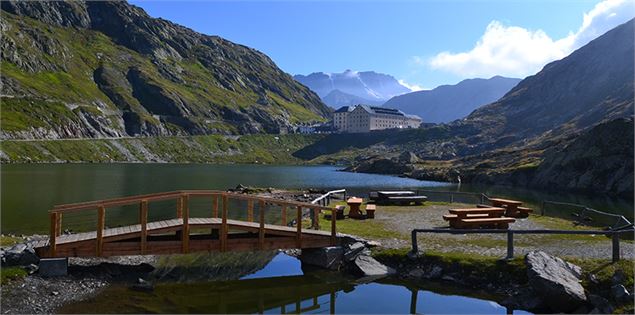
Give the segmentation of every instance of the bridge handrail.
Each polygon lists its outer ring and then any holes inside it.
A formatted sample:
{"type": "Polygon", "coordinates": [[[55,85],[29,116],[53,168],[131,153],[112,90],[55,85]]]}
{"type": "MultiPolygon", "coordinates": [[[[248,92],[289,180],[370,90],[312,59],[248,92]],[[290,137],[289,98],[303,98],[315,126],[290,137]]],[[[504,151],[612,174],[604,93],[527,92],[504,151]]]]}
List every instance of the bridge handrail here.
{"type": "MultiPolygon", "coordinates": [[[[103,233],[105,229],[105,213],[107,207],[139,204],[139,221],[141,225],[142,252],[145,251],[147,233],[148,203],[154,201],[176,199],[177,203],[176,210],[176,218],[182,219],[183,223],[182,233],[188,236],[182,238],[183,252],[187,252],[189,247],[189,197],[211,196],[213,203],[213,212],[211,217],[222,218],[220,238],[222,251],[225,247],[227,242],[228,228],[227,224],[228,214],[228,199],[239,199],[248,200],[247,211],[247,220],[253,223],[253,207],[256,200],[260,210],[259,223],[259,242],[263,245],[265,236],[265,223],[264,208],[266,204],[273,204],[282,206],[282,223],[286,225],[287,206],[292,206],[296,208],[297,243],[299,248],[301,244],[303,209],[307,208],[311,210],[310,214],[312,221],[311,228],[319,229],[319,214],[321,210],[331,211],[331,218],[335,217],[335,208],[309,203],[279,199],[214,190],[179,190],[177,191],[148,194],[69,204],[55,206],[53,209],[49,210],[50,226],[49,246],[51,255],[55,255],[57,237],[61,235],[62,227],[62,218],[64,213],[86,210],[97,210],[96,248],[97,256],[101,256],[103,241],[103,233]],[[220,198],[222,202],[222,209],[219,208],[220,198]]],[[[336,238],[336,220],[331,220],[331,244],[335,246],[336,238]]]]}
{"type": "Polygon", "coordinates": [[[333,190],[329,191],[317,198],[310,202],[312,204],[316,204],[320,202],[321,201],[323,202],[325,206],[327,205],[331,195],[336,194],[343,193],[345,196],[346,192],[346,189],[340,189],[336,190],[333,190]]]}
{"type": "Polygon", "coordinates": [[[248,195],[215,190],[181,190],[175,191],[131,196],[76,203],[56,205],[48,213],[58,213],[69,212],[92,209],[102,206],[107,207],[121,206],[135,204],[141,201],[159,201],[172,199],[183,195],[198,196],[226,195],[234,199],[261,200],[274,204],[299,206],[307,208],[317,208],[321,210],[332,210],[330,207],[309,203],[287,200],[281,200],[269,197],[265,197],[248,195]]]}

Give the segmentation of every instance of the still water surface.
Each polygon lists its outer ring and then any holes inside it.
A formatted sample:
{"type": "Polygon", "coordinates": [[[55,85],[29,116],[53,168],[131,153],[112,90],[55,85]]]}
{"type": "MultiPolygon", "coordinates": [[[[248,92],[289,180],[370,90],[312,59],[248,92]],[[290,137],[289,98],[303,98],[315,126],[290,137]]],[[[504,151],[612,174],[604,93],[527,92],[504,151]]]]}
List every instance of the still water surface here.
{"type": "MultiPolygon", "coordinates": [[[[349,193],[364,196],[372,189],[424,189],[485,192],[489,195],[518,199],[538,210],[542,200],[553,200],[580,203],[601,210],[633,217],[633,201],[610,198],[558,193],[547,193],[533,190],[491,186],[484,187],[417,180],[392,176],[343,172],[338,171],[338,167],[330,166],[228,165],[191,164],[8,164],[1,167],[1,226],[3,233],[46,233],[49,229],[47,212],[53,205],[148,193],[185,189],[226,189],[241,184],[249,186],[295,189],[308,188],[335,189],[346,188],[349,193]]],[[[125,213],[132,215],[134,208],[125,213]]]]}
{"type": "Polygon", "coordinates": [[[299,313],[317,314],[321,313],[366,314],[405,314],[409,313],[450,314],[530,314],[524,311],[507,309],[493,300],[498,298],[481,293],[468,294],[443,283],[415,284],[395,279],[386,279],[375,281],[363,281],[347,278],[337,272],[319,271],[303,271],[300,262],[296,259],[281,253],[276,256],[262,269],[252,274],[244,276],[239,280],[184,283],[158,283],[153,293],[147,293],[134,291],[122,285],[111,286],[95,297],[88,300],[68,305],[59,310],[64,313],[145,313],[149,312],[166,313],[299,313]]]}

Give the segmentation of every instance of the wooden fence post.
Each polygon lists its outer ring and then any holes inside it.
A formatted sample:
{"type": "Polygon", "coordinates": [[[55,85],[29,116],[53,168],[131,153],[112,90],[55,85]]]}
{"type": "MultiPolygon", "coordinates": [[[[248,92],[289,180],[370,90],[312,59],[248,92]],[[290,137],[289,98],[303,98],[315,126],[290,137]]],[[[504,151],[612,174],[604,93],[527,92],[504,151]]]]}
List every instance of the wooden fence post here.
{"type": "Polygon", "coordinates": [[[226,251],[228,234],[227,225],[228,197],[224,194],[222,198],[223,198],[222,220],[220,235],[220,243],[221,251],[226,251]]]}
{"type": "Polygon", "coordinates": [[[259,247],[261,250],[264,249],[265,229],[265,203],[263,200],[259,200],[259,224],[260,222],[259,231],[259,247]]]}
{"type": "Polygon", "coordinates": [[[57,217],[58,213],[57,212],[54,212],[50,213],[50,229],[49,244],[49,248],[51,257],[55,257],[56,255],[56,237],[58,236],[57,231],[57,217]]]}
{"type": "Polygon", "coordinates": [[[148,201],[146,200],[142,200],[140,204],[140,213],[141,235],[141,254],[144,255],[146,254],[147,246],[147,231],[148,209],[148,201]]]}
{"type": "Polygon", "coordinates": [[[332,208],[331,211],[331,246],[335,246],[336,244],[336,232],[337,210],[336,210],[332,208]]]}
{"type": "Polygon", "coordinates": [[[297,206],[296,225],[297,225],[296,242],[296,246],[297,248],[301,248],[302,242],[302,208],[301,206],[297,206]]]}
{"type": "Polygon", "coordinates": [[[320,209],[318,208],[313,208],[312,211],[314,224],[313,227],[316,230],[320,230],[320,224],[319,219],[320,209]]]}
{"type": "Polygon", "coordinates": [[[59,236],[61,235],[62,231],[62,219],[63,213],[57,213],[56,228],[56,235],[59,236]]]}
{"type": "Polygon", "coordinates": [[[212,217],[214,218],[218,218],[218,194],[214,194],[213,196],[212,203],[212,217]]]}
{"type": "Polygon", "coordinates": [[[185,195],[183,198],[183,220],[181,240],[182,244],[182,252],[184,253],[188,253],[189,251],[189,236],[190,238],[189,231],[189,195],[185,195]]]}
{"type": "Polygon", "coordinates": [[[96,255],[100,257],[101,256],[103,255],[103,232],[105,228],[105,208],[103,205],[98,207],[98,220],[96,234],[97,232],[96,243],[96,255]]]}

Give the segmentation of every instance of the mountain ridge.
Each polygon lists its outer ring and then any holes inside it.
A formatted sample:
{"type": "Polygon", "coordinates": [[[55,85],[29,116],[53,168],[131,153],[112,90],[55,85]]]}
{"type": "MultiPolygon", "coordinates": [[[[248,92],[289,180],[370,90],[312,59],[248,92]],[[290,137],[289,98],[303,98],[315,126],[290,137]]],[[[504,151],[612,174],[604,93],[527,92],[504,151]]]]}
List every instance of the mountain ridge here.
{"type": "Polygon", "coordinates": [[[405,112],[418,115],[426,122],[439,123],[444,123],[463,118],[479,107],[488,104],[497,100],[501,97],[522,79],[509,78],[497,76],[488,79],[476,78],[463,80],[456,84],[452,85],[442,85],[430,90],[417,91],[393,97],[384,103],[384,106],[399,109],[405,112]]]}

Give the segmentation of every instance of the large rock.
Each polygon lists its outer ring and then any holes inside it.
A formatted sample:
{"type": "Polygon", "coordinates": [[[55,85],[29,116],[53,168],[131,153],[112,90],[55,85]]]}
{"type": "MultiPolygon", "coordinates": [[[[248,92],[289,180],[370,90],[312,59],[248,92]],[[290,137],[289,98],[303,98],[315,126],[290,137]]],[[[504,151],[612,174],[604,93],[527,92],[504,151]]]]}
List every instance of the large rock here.
{"type": "Polygon", "coordinates": [[[3,252],[2,263],[8,266],[27,266],[31,264],[38,264],[40,260],[31,244],[19,243],[21,244],[17,244],[3,252]]]}
{"type": "Polygon", "coordinates": [[[344,259],[348,262],[352,261],[363,252],[367,252],[369,251],[364,244],[365,243],[359,242],[355,242],[357,243],[348,244],[344,246],[344,259]]]}
{"type": "Polygon", "coordinates": [[[390,267],[384,265],[368,255],[359,255],[354,261],[351,266],[354,272],[359,275],[363,277],[381,277],[390,275],[395,273],[395,270],[390,267]]]}
{"type": "Polygon", "coordinates": [[[333,246],[331,247],[320,248],[312,249],[303,249],[301,254],[299,257],[302,262],[303,263],[311,265],[334,270],[339,268],[342,262],[344,254],[344,249],[339,246],[333,246]]]}
{"type": "Polygon", "coordinates": [[[535,292],[542,300],[543,306],[554,312],[570,312],[586,302],[587,298],[584,289],[580,283],[581,272],[581,268],[577,266],[564,261],[560,258],[551,256],[544,252],[538,251],[534,251],[527,254],[525,258],[529,283],[535,292]]]}

